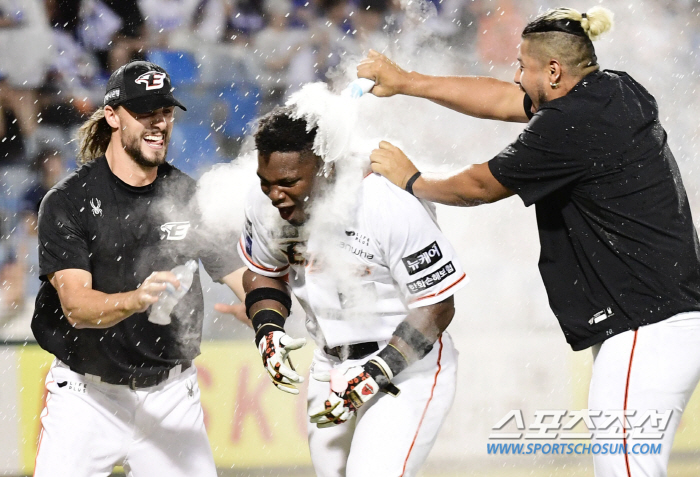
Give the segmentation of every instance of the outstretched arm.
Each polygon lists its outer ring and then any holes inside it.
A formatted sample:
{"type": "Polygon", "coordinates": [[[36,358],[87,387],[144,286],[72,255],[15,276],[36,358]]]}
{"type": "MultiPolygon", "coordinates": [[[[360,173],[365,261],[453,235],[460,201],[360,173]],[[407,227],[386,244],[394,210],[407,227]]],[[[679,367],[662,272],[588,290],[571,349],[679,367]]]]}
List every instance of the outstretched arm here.
{"type": "Polygon", "coordinates": [[[369,55],[359,65],[357,69],[358,76],[370,79],[376,83],[371,92],[377,96],[384,97],[400,94],[428,99],[448,108],[474,117],[514,122],[527,122],[528,118],[523,107],[524,93],[516,84],[502,81],[489,77],[463,76],[432,76],[404,70],[385,56],[371,49],[369,55]]]}
{"type": "MultiPolygon", "coordinates": [[[[491,203],[513,195],[514,192],[502,185],[492,174],[487,163],[481,163],[468,166],[456,172],[443,174],[421,174],[412,185],[412,193],[419,198],[448,205],[459,206],[474,206],[486,203],[491,203]]],[[[416,167],[399,148],[383,140],[378,147],[371,154],[371,165],[373,171],[382,175],[400,188],[405,189],[408,182],[418,171],[416,167]]]]}

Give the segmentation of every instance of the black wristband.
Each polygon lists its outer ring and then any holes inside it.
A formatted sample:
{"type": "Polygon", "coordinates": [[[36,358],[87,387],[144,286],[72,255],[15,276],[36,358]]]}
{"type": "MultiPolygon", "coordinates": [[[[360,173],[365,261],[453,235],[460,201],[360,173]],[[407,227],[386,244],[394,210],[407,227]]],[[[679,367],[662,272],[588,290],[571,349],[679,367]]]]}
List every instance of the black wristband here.
{"type": "Polygon", "coordinates": [[[254,317],[252,319],[253,326],[256,333],[255,340],[256,345],[258,345],[261,339],[268,333],[272,331],[284,331],[284,327],[285,319],[278,311],[270,309],[262,309],[255,313],[254,317]]]}
{"type": "MultiPolygon", "coordinates": [[[[394,377],[406,368],[409,364],[406,358],[397,348],[390,344],[389,344],[379,352],[377,356],[383,360],[389,367],[391,372],[394,377]]],[[[374,375],[375,381],[378,380],[374,375]]],[[[371,359],[368,364],[372,363],[371,359]]]]}
{"type": "Polygon", "coordinates": [[[250,315],[250,309],[254,303],[264,300],[273,300],[277,301],[285,307],[288,312],[291,310],[291,304],[292,306],[291,298],[288,294],[278,289],[270,287],[260,287],[262,288],[257,288],[248,292],[245,298],[246,312],[247,316],[252,319],[250,315]]]}
{"type": "Polygon", "coordinates": [[[399,337],[411,347],[419,359],[421,359],[429,353],[433,347],[433,343],[424,335],[410,324],[404,321],[400,323],[392,335],[399,337]]]}
{"type": "Polygon", "coordinates": [[[404,189],[412,195],[414,195],[413,190],[413,186],[416,180],[421,176],[421,172],[419,171],[418,171],[408,180],[404,189]]]}

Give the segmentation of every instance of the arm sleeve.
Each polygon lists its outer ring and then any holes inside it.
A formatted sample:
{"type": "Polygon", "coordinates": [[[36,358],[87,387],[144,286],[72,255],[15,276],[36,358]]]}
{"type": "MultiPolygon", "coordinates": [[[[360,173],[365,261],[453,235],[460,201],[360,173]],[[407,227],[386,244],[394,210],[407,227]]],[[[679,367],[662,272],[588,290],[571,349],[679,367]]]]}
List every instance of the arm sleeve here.
{"type": "Polygon", "coordinates": [[[80,220],[78,211],[67,195],[61,190],[53,189],[43,199],[40,206],[38,224],[40,277],[45,281],[47,275],[63,269],[81,269],[91,272],[90,257],[87,234],[80,220]]]}
{"type": "Polygon", "coordinates": [[[547,108],[536,113],[519,137],[488,163],[490,171],[501,184],[517,193],[528,206],[559,190],[572,185],[585,176],[590,168],[591,162],[577,138],[582,131],[571,123],[559,110],[547,108]]]}
{"type": "Polygon", "coordinates": [[[378,216],[374,223],[381,224],[381,229],[375,231],[376,236],[380,238],[380,246],[393,278],[410,309],[431,305],[442,301],[451,296],[468,282],[468,278],[464,272],[452,246],[437,225],[432,205],[425,204],[406,192],[386,183],[391,189],[386,197],[382,197],[381,206],[373,210],[378,216]]]}
{"type": "Polygon", "coordinates": [[[275,242],[268,229],[262,226],[260,222],[257,220],[255,204],[251,204],[250,199],[245,209],[245,225],[238,244],[238,252],[245,265],[252,271],[261,275],[271,277],[282,277],[288,274],[289,268],[289,260],[282,250],[274,246],[275,242]]]}

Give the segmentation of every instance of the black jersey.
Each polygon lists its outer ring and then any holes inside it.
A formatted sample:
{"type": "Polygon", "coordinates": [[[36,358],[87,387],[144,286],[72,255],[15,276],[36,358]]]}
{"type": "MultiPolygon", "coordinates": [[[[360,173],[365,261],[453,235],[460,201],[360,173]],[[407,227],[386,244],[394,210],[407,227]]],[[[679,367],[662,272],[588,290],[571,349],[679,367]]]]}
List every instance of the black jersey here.
{"type": "Polygon", "coordinates": [[[93,289],[109,294],[134,290],[154,271],[169,270],[191,259],[200,259],[215,282],[235,269],[235,252],[214,242],[198,222],[199,215],[192,199],[196,189],[196,181],[168,164],[160,165],[156,181],[146,187],[133,187],[123,182],[111,172],[104,156],[84,166],[53,188],[42,201],[39,215],[40,269],[42,284],[37,297],[32,329],[39,345],[79,372],[127,380],[132,376],[155,374],[199,354],[203,315],[203,299],[198,273],[189,291],[171,312],[172,323],[166,326],[156,325],[147,320],[148,313],[138,313],[107,329],[77,329],[71,326],[63,314],[57,292],[47,279],[47,275],[63,269],[82,269],[91,273],[93,289]]]}
{"type": "Polygon", "coordinates": [[[677,313],[700,310],[700,247],[679,170],[667,143],[667,135],[660,123],[656,101],[645,89],[624,72],[597,71],[584,78],[566,96],[544,103],[533,117],[530,112],[531,101],[526,95],[524,107],[531,119],[518,139],[488,163],[497,180],[520,195],[526,205],[535,204],[541,245],[539,266],[551,307],[558,319],[568,341],[575,350],[583,349],[616,334],[665,319],[677,313]]]}

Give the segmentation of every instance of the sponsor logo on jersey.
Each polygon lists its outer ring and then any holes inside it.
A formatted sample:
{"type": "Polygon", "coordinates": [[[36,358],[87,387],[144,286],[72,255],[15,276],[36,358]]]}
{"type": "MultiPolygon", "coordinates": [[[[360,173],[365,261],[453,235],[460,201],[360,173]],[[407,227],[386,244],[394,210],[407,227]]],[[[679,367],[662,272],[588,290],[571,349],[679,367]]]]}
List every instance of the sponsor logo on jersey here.
{"type": "Polygon", "coordinates": [[[428,268],[441,260],[442,254],[437,242],[434,242],[421,250],[415,253],[402,258],[402,261],[410,276],[428,268]]]}
{"type": "Polygon", "coordinates": [[[171,222],[161,225],[160,230],[165,233],[161,235],[161,240],[182,240],[185,238],[190,227],[190,223],[188,220],[183,222],[171,222]]]}
{"type": "Polygon", "coordinates": [[[355,241],[360,242],[361,245],[369,246],[370,240],[368,236],[355,231],[350,230],[346,230],[345,233],[348,237],[353,237],[355,241]]]}
{"type": "Polygon", "coordinates": [[[357,256],[365,259],[370,260],[374,258],[373,254],[367,251],[360,248],[356,248],[352,245],[348,243],[341,241],[340,243],[340,247],[345,250],[357,256]]]}
{"type": "Polygon", "coordinates": [[[102,216],[101,203],[102,202],[98,199],[94,198],[90,200],[90,204],[92,209],[93,216],[102,216]]]}
{"type": "Polygon", "coordinates": [[[164,85],[165,73],[154,71],[150,71],[143,74],[136,78],[135,83],[140,84],[144,84],[147,90],[161,89],[164,85]]]}
{"type": "Polygon", "coordinates": [[[611,307],[607,307],[606,309],[600,311],[593,315],[593,316],[589,321],[589,325],[593,325],[598,323],[614,315],[614,312],[613,312],[611,307]]]}
{"type": "Polygon", "coordinates": [[[451,261],[439,269],[431,274],[427,275],[407,284],[407,288],[411,294],[415,294],[432,287],[438,284],[449,276],[455,273],[455,269],[451,261]]]}
{"type": "Polygon", "coordinates": [[[67,390],[83,394],[87,393],[87,383],[73,382],[65,381],[57,383],[59,388],[63,388],[67,386],[67,390]]]}

